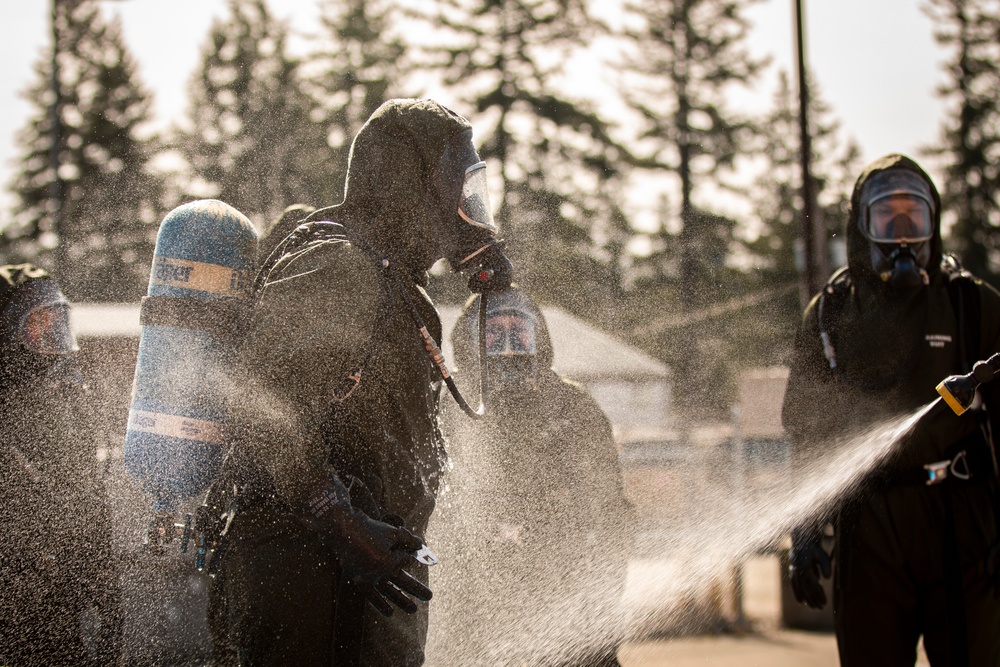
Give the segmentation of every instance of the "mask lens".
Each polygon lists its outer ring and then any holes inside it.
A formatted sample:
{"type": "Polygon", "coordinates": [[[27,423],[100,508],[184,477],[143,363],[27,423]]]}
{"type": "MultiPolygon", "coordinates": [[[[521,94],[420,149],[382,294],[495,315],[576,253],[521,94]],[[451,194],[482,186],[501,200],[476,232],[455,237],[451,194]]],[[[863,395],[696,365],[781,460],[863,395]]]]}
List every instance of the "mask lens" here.
{"type": "Polygon", "coordinates": [[[868,237],[873,242],[917,242],[929,240],[933,234],[933,226],[930,204],[922,197],[911,194],[895,193],[875,200],[868,207],[868,237]]]}
{"type": "Polygon", "coordinates": [[[491,356],[507,356],[534,355],[536,351],[534,324],[531,319],[519,314],[497,314],[489,317],[486,322],[485,331],[487,354],[491,356]]]}
{"type": "Polygon", "coordinates": [[[473,165],[466,170],[458,212],[461,218],[470,224],[496,233],[497,229],[494,223],[489,198],[486,177],[486,162],[480,162],[473,165]]]}
{"type": "Polygon", "coordinates": [[[37,307],[29,311],[23,320],[21,331],[22,342],[27,350],[34,353],[63,355],[75,352],[78,348],[75,338],[69,324],[68,309],[64,304],[56,304],[37,307]]]}

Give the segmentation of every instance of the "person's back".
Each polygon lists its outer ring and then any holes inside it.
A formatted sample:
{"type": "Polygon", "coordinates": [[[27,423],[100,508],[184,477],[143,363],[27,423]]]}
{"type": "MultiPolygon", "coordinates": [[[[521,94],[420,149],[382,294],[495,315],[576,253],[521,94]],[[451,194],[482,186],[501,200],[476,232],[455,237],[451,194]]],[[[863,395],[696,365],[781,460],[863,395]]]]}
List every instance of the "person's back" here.
{"type": "MultiPolygon", "coordinates": [[[[243,351],[247,379],[233,407],[234,421],[241,424],[222,475],[236,480],[235,517],[225,539],[211,605],[215,646],[238,653],[241,664],[359,664],[415,667],[422,664],[427,612],[426,566],[421,537],[431,513],[442,459],[434,383],[442,377],[425,348],[424,336],[441,340],[437,312],[423,288],[429,268],[445,257],[456,271],[472,269],[506,285],[511,269],[497,242],[485,190],[485,165],[475,152],[469,122],[430,100],[394,100],[380,106],[353,142],[344,203],[314,212],[269,254],[275,262],[261,268],[256,304],[243,351]]],[[[476,285],[489,290],[491,280],[476,285]]]]}

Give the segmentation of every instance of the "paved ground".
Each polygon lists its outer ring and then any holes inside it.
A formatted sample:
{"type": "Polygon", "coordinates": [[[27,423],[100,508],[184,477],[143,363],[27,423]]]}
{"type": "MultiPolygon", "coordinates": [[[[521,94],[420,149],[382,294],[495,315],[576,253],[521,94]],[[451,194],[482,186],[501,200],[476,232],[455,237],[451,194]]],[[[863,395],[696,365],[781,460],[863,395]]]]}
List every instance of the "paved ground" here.
{"type": "MultiPolygon", "coordinates": [[[[835,667],[839,665],[834,634],[826,632],[809,632],[781,628],[779,565],[776,557],[760,557],[752,560],[746,566],[744,579],[745,595],[744,609],[751,629],[743,633],[712,634],[656,640],[634,641],[624,646],[618,655],[623,667],[730,667],[835,667]]],[[[917,665],[925,667],[929,664],[921,651],[917,665]]],[[[634,575],[629,584],[633,589],[640,584],[634,575]]]]}
{"type": "Polygon", "coordinates": [[[707,667],[739,666],[744,667],[758,666],[777,667],[836,667],[838,663],[835,644],[832,635],[797,631],[769,631],[762,634],[706,636],[625,645],[620,652],[619,659],[623,667],[686,667],[690,666],[707,667]]]}

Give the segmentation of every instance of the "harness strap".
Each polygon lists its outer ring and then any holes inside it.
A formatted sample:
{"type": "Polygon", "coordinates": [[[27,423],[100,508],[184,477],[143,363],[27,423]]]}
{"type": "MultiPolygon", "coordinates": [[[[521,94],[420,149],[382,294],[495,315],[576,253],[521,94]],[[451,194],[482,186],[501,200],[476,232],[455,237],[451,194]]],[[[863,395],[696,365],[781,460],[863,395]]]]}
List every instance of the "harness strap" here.
{"type": "Polygon", "coordinates": [[[848,267],[844,266],[837,270],[828,281],[821,293],[817,306],[817,317],[818,327],[824,354],[832,371],[839,376],[843,376],[843,369],[839,367],[837,363],[836,350],[829,332],[827,317],[827,310],[832,305],[835,311],[840,309],[850,287],[851,283],[848,267]],[[832,304],[827,301],[831,299],[835,300],[832,304]]]}
{"type": "Polygon", "coordinates": [[[207,331],[219,337],[233,337],[241,332],[251,309],[236,297],[226,297],[206,301],[170,296],[144,296],[140,303],[140,324],[144,326],[150,325],[207,331]]]}

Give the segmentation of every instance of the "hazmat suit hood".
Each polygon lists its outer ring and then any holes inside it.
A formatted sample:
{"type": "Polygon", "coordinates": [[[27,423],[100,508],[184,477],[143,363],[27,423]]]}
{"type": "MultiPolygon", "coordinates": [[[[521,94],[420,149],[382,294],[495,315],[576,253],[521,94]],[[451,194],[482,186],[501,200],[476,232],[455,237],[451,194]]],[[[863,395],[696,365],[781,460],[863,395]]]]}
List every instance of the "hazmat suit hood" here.
{"type": "MultiPolygon", "coordinates": [[[[531,361],[536,381],[543,381],[552,374],[553,352],[550,335],[544,318],[540,309],[528,293],[515,285],[505,290],[497,292],[492,292],[487,295],[487,317],[502,314],[518,314],[530,320],[533,325],[535,351],[531,361]]],[[[481,295],[476,295],[467,300],[451,333],[451,341],[455,356],[454,364],[464,378],[467,385],[476,383],[480,371],[479,358],[479,312],[481,295]]]]}
{"type": "MultiPolygon", "coordinates": [[[[466,119],[432,100],[420,99],[393,99],[375,111],[354,139],[349,160],[344,199],[334,220],[346,225],[350,234],[377,254],[418,273],[426,272],[439,258],[446,258],[455,270],[467,268],[473,258],[498,242],[491,218],[471,224],[459,214],[469,170],[481,162],[472,142],[472,127],[466,119]]],[[[479,206],[490,216],[488,206],[479,206]]]]}
{"type": "Polygon", "coordinates": [[[864,230],[867,222],[867,205],[876,195],[897,189],[922,189],[931,203],[932,236],[929,240],[920,244],[922,248],[914,248],[916,253],[922,260],[929,279],[939,272],[941,257],[943,252],[940,230],[940,197],[929,176],[915,161],[903,155],[889,154],[870,164],[857,179],[852,195],[847,230],[848,264],[852,278],[857,282],[877,284],[885,283],[873,265],[873,254],[881,251],[875,245],[883,245],[882,251],[886,256],[892,251],[883,244],[876,244],[869,239],[864,230]]]}

